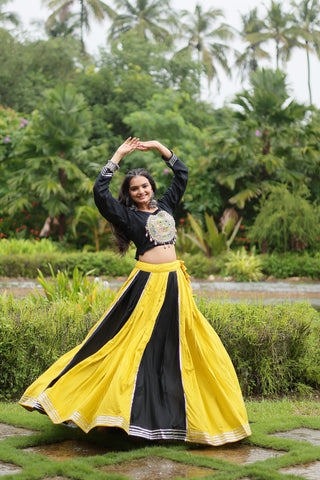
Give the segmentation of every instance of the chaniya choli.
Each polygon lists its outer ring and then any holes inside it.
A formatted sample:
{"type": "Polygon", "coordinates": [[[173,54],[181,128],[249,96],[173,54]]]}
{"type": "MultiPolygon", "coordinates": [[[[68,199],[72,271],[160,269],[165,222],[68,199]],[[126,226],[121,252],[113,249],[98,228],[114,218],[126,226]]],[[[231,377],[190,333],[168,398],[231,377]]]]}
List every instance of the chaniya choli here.
{"type": "Polygon", "coordinates": [[[174,244],[176,236],[173,214],[185,190],[189,171],[177,155],[173,154],[169,160],[164,159],[174,174],[169,188],[157,203],[157,210],[152,213],[126,207],[118,202],[111,194],[109,188],[113,173],[110,169],[104,168],[97,178],[94,189],[95,202],[100,212],[108,221],[121,228],[137,247],[135,267],[109,307],[81,344],[62,356],[27,389],[20,400],[20,404],[30,410],[37,410],[48,415],[54,424],[73,422],[85,432],[99,426],[120,427],[130,435],[152,440],[167,439],[207,444],[216,446],[242,439],[251,434],[246,411],[238,381],[232,362],[217,334],[196,306],[184,264],[179,260],[162,264],[151,264],[138,261],[139,255],[156,245],[174,244]]]}

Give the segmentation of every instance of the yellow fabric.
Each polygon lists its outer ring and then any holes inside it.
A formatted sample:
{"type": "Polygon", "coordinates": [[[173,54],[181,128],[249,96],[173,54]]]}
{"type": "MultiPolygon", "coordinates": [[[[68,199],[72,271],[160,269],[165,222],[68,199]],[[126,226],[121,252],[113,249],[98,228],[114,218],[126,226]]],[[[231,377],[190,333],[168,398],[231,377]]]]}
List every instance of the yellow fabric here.
{"type": "MultiPolygon", "coordinates": [[[[138,261],[127,281],[122,287],[110,308],[119,300],[136,275],[141,270],[152,273],[132,314],[118,333],[97,352],[79,363],[62,376],[52,388],[46,389],[47,385],[58,375],[80,348],[82,344],[63,356],[31,385],[20,400],[20,404],[31,410],[39,402],[54,423],[72,420],[86,432],[98,425],[122,427],[129,434],[130,412],[136,376],[143,353],[150,338],[159,312],[164,300],[169,272],[177,271],[179,291],[180,327],[180,365],[185,397],[187,424],[187,441],[217,445],[238,440],[250,435],[250,429],[237,378],[230,359],[219,338],[195,305],[192,295],[192,291],[182,264],[178,261],[158,265],[148,264],[138,261]]],[[[91,329],[86,338],[90,336],[105,316],[91,329]]]]}

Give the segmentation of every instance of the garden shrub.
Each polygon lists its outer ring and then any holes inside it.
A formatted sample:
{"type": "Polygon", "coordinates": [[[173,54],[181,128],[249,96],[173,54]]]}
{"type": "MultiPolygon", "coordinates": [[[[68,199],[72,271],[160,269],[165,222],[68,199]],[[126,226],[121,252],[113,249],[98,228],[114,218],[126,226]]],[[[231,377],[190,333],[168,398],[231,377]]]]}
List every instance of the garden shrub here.
{"type": "Polygon", "coordinates": [[[202,253],[191,255],[185,254],[180,257],[184,260],[189,275],[195,278],[206,278],[210,275],[213,274],[213,275],[221,273],[225,263],[225,259],[224,256],[214,257],[208,258],[203,254],[202,253]]]}
{"type": "Polygon", "coordinates": [[[262,255],[261,258],[263,272],[267,275],[273,276],[277,278],[286,278],[299,276],[300,277],[307,277],[311,279],[320,279],[320,254],[310,255],[306,252],[303,253],[292,253],[280,254],[274,253],[270,255],[262,255]]]}
{"type": "Polygon", "coordinates": [[[122,276],[127,276],[132,269],[135,263],[133,256],[129,256],[121,257],[113,252],[85,253],[86,252],[54,253],[40,253],[36,255],[0,255],[0,276],[7,277],[19,277],[36,278],[38,275],[38,270],[41,270],[45,276],[50,276],[50,264],[55,272],[59,270],[72,273],[75,267],[78,267],[79,272],[84,273],[93,270],[93,275],[98,276],[109,276],[113,277],[122,276]]]}
{"type": "Polygon", "coordinates": [[[25,254],[29,254],[50,253],[59,251],[61,248],[60,244],[51,240],[51,239],[44,238],[39,241],[32,240],[28,239],[4,239],[0,240],[0,255],[25,254]]]}
{"type": "MultiPolygon", "coordinates": [[[[226,304],[199,299],[198,303],[200,309],[217,332],[225,346],[235,366],[244,395],[261,394],[265,395],[299,391],[306,386],[310,388],[320,388],[320,324],[319,315],[309,304],[300,304],[271,306],[239,304],[226,304]]],[[[95,297],[91,309],[86,311],[80,309],[78,303],[65,300],[45,303],[31,298],[17,299],[3,295],[0,299],[0,399],[17,399],[27,386],[64,353],[82,341],[89,330],[107,309],[113,297],[107,294],[95,297]]]]}
{"type": "Polygon", "coordinates": [[[235,277],[239,281],[245,282],[248,281],[259,281],[263,275],[261,269],[261,262],[260,257],[256,256],[254,251],[250,255],[243,246],[241,248],[235,251],[229,251],[226,260],[226,274],[235,277]]]}
{"type": "Polygon", "coordinates": [[[234,364],[242,390],[245,395],[257,395],[282,394],[303,389],[303,386],[320,387],[320,322],[319,313],[307,303],[284,304],[278,305],[248,304],[240,303],[236,304],[207,301],[201,298],[198,303],[199,308],[217,332],[226,348],[234,364]]]}
{"type": "Polygon", "coordinates": [[[302,187],[297,191],[291,192],[288,187],[284,185],[272,187],[271,191],[262,197],[260,203],[260,211],[256,217],[253,225],[249,230],[249,237],[252,241],[257,240],[260,250],[264,253],[275,251],[279,252],[294,251],[301,251],[313,246],[320,234],[319,225],[319,207],[308,201],[309,192],[306,186],[302,187]]]}
{"type": "Polygon", "coordinates": [[[20,299],[15,299],[11,296],[0,296],[0,399],[7,399],[18,398],[27,386],[64,353],[74,347],[82,341],[93,324],[99,319],[110,303],[113,297],[107,290],[103,295],[97,297],[90,310],[85,313],[76,302],[60,301],[45,304],[40,300],[36,302],[30,298],[20,299]]]}
{"type": "MultiPolygon", "coordinates": [[[[0,277],[15,277],[36,278],[40,269],[45,276],[50,276],[50,264],[56,274],[58,270],[66,271],[71,275],[76,265],[81,273],[86,273],[93,270],[93,276],[108,276],[112,277],[127,276],[135,265],[134,253],[132,249],[124,258],[112,251],[90,252],[62,252],[40,253],[36,255],[26,254],[20,254],[0,255],[0,277]]],[[[286,278],[294,276],[305,277],[316,279],[320,279],[320,253],[312,255],[307,252],[300,253],[288,252],[284,254],[273,253],[256,256],[262,262],[262,271],[265,276],[273,276],[277,278],[286,278]]],[[[179,257],[184,261],[190,275],[196,278],[206,278],[210,275],[226,275],[226,255],[209,258],[200,253],[192,255],[185,253],[179,257]]]]}

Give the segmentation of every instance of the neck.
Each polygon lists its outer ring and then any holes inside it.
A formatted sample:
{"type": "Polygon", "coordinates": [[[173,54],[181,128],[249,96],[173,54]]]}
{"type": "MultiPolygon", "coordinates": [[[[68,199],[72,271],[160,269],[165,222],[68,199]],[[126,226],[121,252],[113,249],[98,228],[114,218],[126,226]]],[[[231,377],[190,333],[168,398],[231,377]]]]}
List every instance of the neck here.
{"type": "Polygon", "coordinates": [[[149,212],[153,212],[157,210],[157,208],[151,207],[151,208],[148,206],[142,206],[138,208],[138,210],[143,211],[149,212]]]}

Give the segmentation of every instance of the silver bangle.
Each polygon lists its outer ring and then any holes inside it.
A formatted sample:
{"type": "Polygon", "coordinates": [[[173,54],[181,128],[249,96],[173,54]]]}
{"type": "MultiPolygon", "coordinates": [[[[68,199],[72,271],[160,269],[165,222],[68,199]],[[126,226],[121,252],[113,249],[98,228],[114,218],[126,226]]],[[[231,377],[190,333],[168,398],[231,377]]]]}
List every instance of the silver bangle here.
{"type": "Polygon", "coordinates": [[[165,157],[164,156],[162,157],[165,162],[168,166],[172,168],[175,163],[178,159],[178,158],[172,151],[172,156],[168,159],[165,157]]]}
{"type": "Polygon", "coordinates": [[[106,165],[102,168],[101,173],[104,176],[108,176],[111,174],[113,175],[117,169],[118,170],[120,168],[119,165],[114,162],[113,162],[110,160],[109,160],[106,165]]]}

